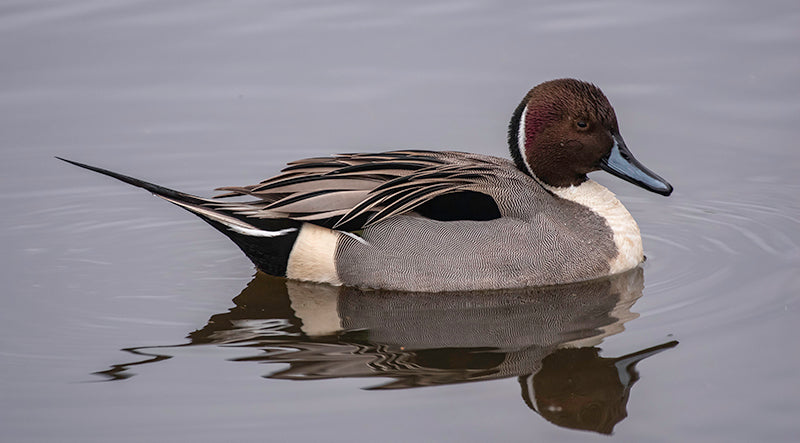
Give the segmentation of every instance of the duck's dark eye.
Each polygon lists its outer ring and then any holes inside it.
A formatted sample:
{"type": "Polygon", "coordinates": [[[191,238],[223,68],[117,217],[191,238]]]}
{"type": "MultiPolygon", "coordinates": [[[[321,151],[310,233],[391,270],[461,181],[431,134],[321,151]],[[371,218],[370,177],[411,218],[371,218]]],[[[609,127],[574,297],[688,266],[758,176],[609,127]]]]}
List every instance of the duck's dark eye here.
{"type": "Polygon", "coordinates": [[[579,128],[584,129],[588,127],[588,123],[586,121],[580,120],[576,122],[576,126],[579,128]]]}

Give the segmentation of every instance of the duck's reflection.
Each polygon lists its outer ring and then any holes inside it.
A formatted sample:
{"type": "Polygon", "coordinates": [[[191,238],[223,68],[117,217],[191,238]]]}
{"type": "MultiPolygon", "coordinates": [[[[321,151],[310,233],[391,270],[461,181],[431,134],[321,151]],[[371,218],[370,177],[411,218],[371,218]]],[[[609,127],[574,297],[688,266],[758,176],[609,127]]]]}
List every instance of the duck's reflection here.
{"type": "MultiPolygon", "coordinates": [[[[607,433],[627,415],[626,406],[630,390],[638,376],[634,366],[639,360],[676,345],[674,341],[617,358],[601,358],[597,346],[603,338],[622,331],[624,323],[638,316],[629,310],[643,291],[642,269],[637,269],[611,278],[563,286],[502,291],[437,294],[368,291],[289,281],[259,273],[234,300],[236,306],[226,313],[213,315],[206,326],[189,334],[190,342],[179,346],[211,344],[254,348],[259,354],[236,360],[288,364],[288,368],[265,376],[276,379],[318,379],[352,377],[378,377],[391,379],[368,389],[395,389],[519,377],[524,401],[532,409],[556,425],[607,433]]],[[[112,379],[128,379],[130,367],[170,358],[151,346],[125,349],[148,359],[116,365],[100,374],[112,379]]]]}

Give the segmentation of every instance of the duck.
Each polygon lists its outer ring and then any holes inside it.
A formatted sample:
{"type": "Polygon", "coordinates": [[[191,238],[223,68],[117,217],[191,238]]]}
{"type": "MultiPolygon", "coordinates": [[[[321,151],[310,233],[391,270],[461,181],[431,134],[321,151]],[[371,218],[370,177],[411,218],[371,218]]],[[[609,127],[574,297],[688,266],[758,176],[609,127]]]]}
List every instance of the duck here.
{"type": "Polygon", "coordinates": [[[440,292],[504,289],[565,284],[591,280],[632,270],[645,260],[639,227],[629,212],[610,190],[586,176],[600,169],[658,195],[670,196],[673,186],[633,158],[621,135],[615,111],[604,93],[594,84],[566,77],[538,84],[526,94],[511,116],[507,137],[511,159],[466,152],[422,150],[399,150],[377,153],[349,153],[291,161],[280,173],[257,184],[216,188],[222,193],[209,198],[184,193],[112,171],[60,157],[56,158],[141,188],[196,215],[232,240],[261,272],[289,279],[355,287],[416,292],[440,292]]]}

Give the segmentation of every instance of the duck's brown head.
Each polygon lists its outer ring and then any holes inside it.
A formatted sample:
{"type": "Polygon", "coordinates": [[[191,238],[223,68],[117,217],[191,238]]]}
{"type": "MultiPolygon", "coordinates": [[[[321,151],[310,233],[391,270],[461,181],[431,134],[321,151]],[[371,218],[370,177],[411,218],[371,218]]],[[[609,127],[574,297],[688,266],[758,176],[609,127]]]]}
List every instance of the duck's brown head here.
{"type": "Polygon", "coordinates": [[[511,153],[519,169],[548,185],[558,187],[576,186],[587,180],[587,173],[602,169],[652,192],[668,196],[672,191],[672,186],[663,179],[639,163],[628,150],[621,135],[614,110],[603,92],[592,84],[573,79],[559,79],[543,83],[530,90],[515,111],[510,122],[508,140],[511,153]]]}

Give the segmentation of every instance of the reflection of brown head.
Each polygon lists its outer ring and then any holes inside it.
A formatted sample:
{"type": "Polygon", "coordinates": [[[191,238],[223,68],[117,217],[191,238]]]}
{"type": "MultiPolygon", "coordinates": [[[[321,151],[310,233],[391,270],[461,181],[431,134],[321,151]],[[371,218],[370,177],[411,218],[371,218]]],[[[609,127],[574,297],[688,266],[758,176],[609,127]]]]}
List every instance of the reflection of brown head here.
{"type": "Polygon", "coordinates": [[[522,396],[527,405],[549,421],[560,426],[575,429],[594,431],[605,434],[611,434],[615,425],[627,416],[626,408],[631,388],[639,377],[634,365],[645,358],[663,350],[676,346],[677,342],[673,341],[618,358],[600,358],[598,348],[560,349],[544,358],[542,369],[534,375],[518,378],[522,388],[522,396]]]}

